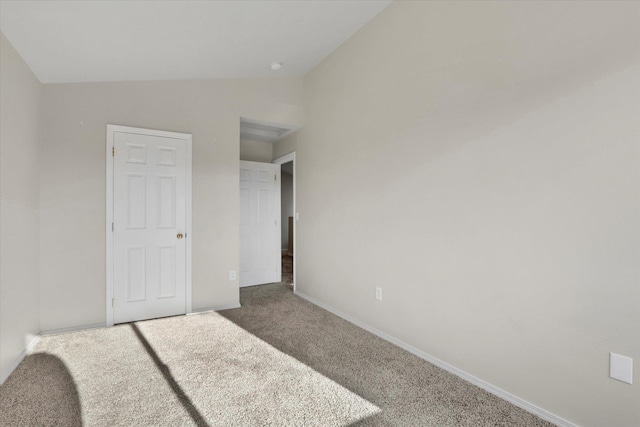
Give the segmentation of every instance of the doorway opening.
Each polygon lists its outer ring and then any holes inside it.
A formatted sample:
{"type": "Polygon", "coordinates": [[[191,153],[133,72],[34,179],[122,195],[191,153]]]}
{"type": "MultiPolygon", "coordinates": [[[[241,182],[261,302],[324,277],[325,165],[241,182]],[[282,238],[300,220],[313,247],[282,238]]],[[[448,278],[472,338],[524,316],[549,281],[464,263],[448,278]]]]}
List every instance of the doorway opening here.
{"type": "Polygon", "coordinates": [[[286,283],[295,293],[296,289],[296,268],[297,264],[296,257],[296,224],[297,220],[296,199],[296,172],[295,151],[276,159],[272,163],[281,165],[281,216],[282,270],[282,281],[286,283]]]}
{"type": "Polygon", "coordinates": [[[293,182],[293,160],[281,165],[281,247],[282,264],[281,268],[282,274],[282,282],[293,290],[294,249],[293,240],[294,227],[293,182]]]}
{"type": "Polygon", "coordinates": [[[294,243],[293,219],[294,211],[294,174],[293,157],[277,159],[273,161],[274,144],[296,130],[296,127],[240,117],[240,216],[239,221],[240,229],[239,288],[276,282],[288,285],[290,289],[294,290],[294,267],[293,263],[294,243]]]}

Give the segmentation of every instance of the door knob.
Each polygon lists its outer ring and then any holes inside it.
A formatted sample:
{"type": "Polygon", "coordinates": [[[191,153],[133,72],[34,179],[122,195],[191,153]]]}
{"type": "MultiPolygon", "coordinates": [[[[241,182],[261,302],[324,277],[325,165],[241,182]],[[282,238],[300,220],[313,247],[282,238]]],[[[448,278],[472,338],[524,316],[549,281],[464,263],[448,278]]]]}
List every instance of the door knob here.
{"type": "Polygon", "coordinates": [[[177,234],[177,239],[181,239],[183,238],[183,234],[182,233],[178,233],[180,234],[177,234]]]}

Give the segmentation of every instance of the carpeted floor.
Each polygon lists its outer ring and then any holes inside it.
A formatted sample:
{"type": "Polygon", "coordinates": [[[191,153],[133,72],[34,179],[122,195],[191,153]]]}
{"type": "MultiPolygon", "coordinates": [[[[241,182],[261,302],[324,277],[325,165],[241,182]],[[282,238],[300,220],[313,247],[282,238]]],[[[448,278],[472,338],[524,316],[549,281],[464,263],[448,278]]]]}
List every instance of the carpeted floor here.
{"type": "Polygon", "coordinates": [[[291,255],[286,251],[282,251],[282,265],[281,269],[282,275],[282,282],[286,285],[293,291],[293,265],[294,259],[293,255],[291,255]]]}
{"type": "Polygon", "coordinates": [[[45,337],[0,388],[0,426],[16,426],[346,426],[350,425],[413,426],[551,426],[538,418],[297,297],[282,283],[241,289],[242,308],[222,312],[168,318],[45,337]]]}

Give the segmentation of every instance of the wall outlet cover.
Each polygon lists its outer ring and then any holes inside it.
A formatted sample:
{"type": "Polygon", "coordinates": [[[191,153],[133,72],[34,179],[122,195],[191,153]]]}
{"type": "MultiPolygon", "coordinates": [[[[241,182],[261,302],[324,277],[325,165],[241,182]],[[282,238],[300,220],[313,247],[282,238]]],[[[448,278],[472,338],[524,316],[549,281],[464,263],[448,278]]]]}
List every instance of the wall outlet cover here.
{"type": "Polygon", "coordinates": [[[632,384],[633,380],[633,359],[629,357],[614,353],[610,353],[610,377],[629,384],[632,384]]]}

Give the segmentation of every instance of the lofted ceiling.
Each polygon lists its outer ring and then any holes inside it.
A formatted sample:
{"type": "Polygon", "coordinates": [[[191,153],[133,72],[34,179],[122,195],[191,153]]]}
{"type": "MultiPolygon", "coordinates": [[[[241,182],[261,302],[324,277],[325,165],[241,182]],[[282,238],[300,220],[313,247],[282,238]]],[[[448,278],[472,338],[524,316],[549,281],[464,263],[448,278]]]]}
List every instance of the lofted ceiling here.
{"type": "Polygon", "coordinates": [[[388,5],[390,1],[295,0],[291,1],[112,1],[15,1],[1,0],[0,5],[0,29],[40,80],[44,83],[189,79],[303,76],[388,5]],[[269,65],[274,62],[284,63],[280,71],[271,71],[269,65]]]}

